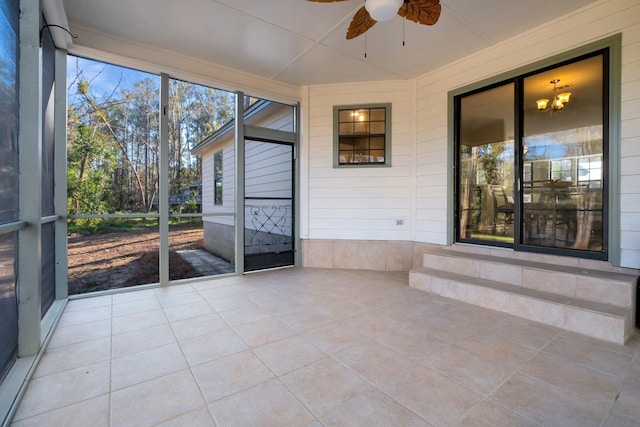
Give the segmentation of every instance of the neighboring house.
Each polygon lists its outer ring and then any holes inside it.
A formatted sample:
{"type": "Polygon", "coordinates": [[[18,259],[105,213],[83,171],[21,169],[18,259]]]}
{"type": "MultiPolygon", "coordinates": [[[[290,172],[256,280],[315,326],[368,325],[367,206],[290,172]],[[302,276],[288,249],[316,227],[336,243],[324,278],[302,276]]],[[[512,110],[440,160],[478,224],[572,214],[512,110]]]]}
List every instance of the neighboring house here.
{"type": "MultiPolygon", "coordinates": [[[[293,247],[293,206],[291,202],[293,191],[292,159],[290,155],[291,147],[246,139],[245,144],[245,187],[245,251],[249,254],[268,250],[274,252],[291,251],[293,247]]],[[[234,121],[230,121],[193,148],[192,153],[202,158],[202,201],[204,244],[206,250],[232,263],[235,255],[235,168],[234,121]]],[[[259,100],[246,108],[244,116],[245,124],[263,128],[291,132],[294,128],[294,117],[290,106],[263,100],[259,100]]]]}

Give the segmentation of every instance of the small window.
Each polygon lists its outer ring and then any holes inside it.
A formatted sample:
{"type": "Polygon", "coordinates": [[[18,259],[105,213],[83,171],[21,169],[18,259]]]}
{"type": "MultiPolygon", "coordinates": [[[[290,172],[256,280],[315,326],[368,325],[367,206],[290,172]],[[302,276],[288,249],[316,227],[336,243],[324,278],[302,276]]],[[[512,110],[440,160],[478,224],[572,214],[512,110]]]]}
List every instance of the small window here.
{"type": "Polygon", "coordinates": [[[334,167],[367,166],[391,166],[391,104],[373,104],[354,106],[334,106],[334,167]]]}
{"type": "Polygon", "coordinates": [[[223,205],[223,151],[219,151],[214,154],[214,205],[223,205]]]}

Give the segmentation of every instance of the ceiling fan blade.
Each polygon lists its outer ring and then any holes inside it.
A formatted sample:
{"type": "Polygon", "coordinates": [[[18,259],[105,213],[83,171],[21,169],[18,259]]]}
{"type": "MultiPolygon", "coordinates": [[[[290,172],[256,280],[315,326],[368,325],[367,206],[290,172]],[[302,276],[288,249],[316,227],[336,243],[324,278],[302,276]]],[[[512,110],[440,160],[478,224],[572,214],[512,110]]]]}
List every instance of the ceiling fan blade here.
{"type": "Polygon", "coordinates": [[[346,37],[347,39],[351,39],[356,37],[364,33],[369,29],[374,26],[377,22],[376,20],[372,19],[368,11],[367,11],[364,6],[357,11],[352,20],[348,29],[346,37]]]}
{"type": "Polygon", "coordinates": [[[440,0],[410,0],[402,5],[398,11],[398,15],[417,23],[425,25],[434,25],[439,19],[441,11],[441,7],[440,0]]]}

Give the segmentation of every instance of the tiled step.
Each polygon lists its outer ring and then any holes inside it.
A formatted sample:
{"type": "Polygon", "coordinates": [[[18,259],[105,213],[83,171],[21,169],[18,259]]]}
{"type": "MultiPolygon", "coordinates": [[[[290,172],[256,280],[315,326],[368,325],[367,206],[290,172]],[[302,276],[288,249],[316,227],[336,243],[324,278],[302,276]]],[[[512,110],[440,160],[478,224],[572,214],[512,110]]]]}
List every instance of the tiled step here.
{"type": "Polygon", "coordinates": [[[430,269],[463,274],[471,277],[523,287],[552,294],[556,294],[581,300],[604,303],[631,309],[635,300],[635,289],[638,278],[634,275],[572,266],[562,265],[562,258],[558,258],[558,264],[546,263],[492,255],[442,249],[425,252],[423,266],[430,269]]]}
{"type": "Polygon", "coordinates": [[[633,308],[581,299],[473,276],[462,273],[460,268],[452,268],[453,272],[427,268],[411,270],[409,282],[411,287],[468,303],[546,324],[618,344],[624,344],[634,331],[633,308]]]}

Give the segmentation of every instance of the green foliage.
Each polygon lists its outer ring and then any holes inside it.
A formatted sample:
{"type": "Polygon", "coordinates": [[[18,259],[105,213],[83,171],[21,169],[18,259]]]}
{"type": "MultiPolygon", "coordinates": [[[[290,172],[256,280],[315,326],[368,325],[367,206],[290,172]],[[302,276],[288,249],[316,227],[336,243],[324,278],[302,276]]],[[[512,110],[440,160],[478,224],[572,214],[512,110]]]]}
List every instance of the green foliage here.
{"type": "Polygon", "coordinates": [[[92,218],[90,219],[73,219],[68,222],[68,232],[76,234],[98,234],[123,231],[131,231],[158,227],[158,220],[150,218],[119,219],[107,218],[92,218]]]}
{"type": "Polygon", "coordinates": [[[109,173],[114,157],[106,140],[100,132],[94,132],[85,124],[80,123],[70,135],[68,147],[68,211],[72,214],[82,213],[89,214],[106,213],[108,208],[106,197],[110,187],[111,178],[109,173]]]}
{"type": "MultiPolygon", "coordinates": [[[[69,103],[68,142],[68,210],[70,214],[94,214],[120,212],[149,212],[158,206],[152,203],[159,192],[159,89],[157,79],[143,76],[136,82],[126,87],[120,86],[125,79],[96,87],[96,76],[82,69],[83,64],[96,64],[91,61],[76,59],[77,73],[70,86],[76,88],[69,103]]],[[[201,181],[201,160],[190,152],[196,144],[233,118],[235,97],[232,93],[170,79],[169,118],[169,194],[179,194],[182,188],[191,183],[201,181]]],[[[183,208],[187,212],[198,212],[195,200],[183,208]]]]}
{"type": "Polygon", "coordinates": [[[505,143],[495,143],[491,144],[488,144],[482,147],[479,154],[479,163],[484,171],[486,182],[487,184],[498,185],[502,183],[502,174],[501,167],[502,161],[502,156],[505,150],[505,143]]]}

